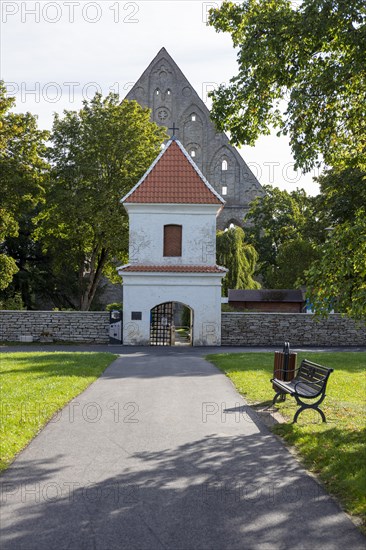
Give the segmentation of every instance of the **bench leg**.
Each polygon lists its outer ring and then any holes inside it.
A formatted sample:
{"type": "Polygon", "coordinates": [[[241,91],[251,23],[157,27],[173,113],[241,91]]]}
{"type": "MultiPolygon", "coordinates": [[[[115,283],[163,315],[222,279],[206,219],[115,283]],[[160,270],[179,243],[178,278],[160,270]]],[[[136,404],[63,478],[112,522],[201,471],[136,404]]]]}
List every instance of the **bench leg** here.
{"type": "Polygon", "coordinates": [[[325,394],[323,394],[319,400],[315,403],[311,404],[305,403],[296,395],[295,396],[297,403],[300,407],[296,412],[294,416],[293,423],[296,423],[300,413],[307,409],[311,409],[315,410],[319,413],[321,417],[323,422],[326,422],[326,418],[324,413],[319,407],[320,403],[324,400],[325,396],[325,394]]]}
{"type": "Polygon", "coordinates": [[[274,406],[277,401],[282,402],[286,400],[286,394],[282,392],[277,392],[274,397],[271,406],[274,406]]]}

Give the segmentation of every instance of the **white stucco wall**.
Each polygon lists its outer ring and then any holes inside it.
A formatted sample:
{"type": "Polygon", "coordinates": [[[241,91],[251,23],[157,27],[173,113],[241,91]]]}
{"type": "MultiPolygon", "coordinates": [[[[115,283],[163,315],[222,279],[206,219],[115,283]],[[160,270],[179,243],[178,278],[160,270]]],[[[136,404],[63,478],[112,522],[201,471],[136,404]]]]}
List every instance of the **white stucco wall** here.
{"type": "Polygon", "coordinates": [[[134,264],[147,265],[153,264],[158,265],[216,265],[216,214],[218,210],[218,205],[173,205],[169,204],[155,205],[130,204],[124,204],[129,214],[129,262],[134,264]],[[182,257],[163,257],[163,248],[164,226],[170,224],[182,225],[182,257]]]}
{"type": "Polygon", "coordinates": [[[215,345],[220,345],[221,339],[221,282],[222,276],[218,274],[155,274],[149,273],[143,274],[123,273],[124,299],[123,324],[124,324],[123,341],[124,345],[150,345],[150,310],[159,304],[173,301],[182,303],[190,307],[193,311],[193,345],[197,346],[204,345],[210,346],[215,345]],[[131,312],[142,312],[142,321],[131,320],[131,312]]]}

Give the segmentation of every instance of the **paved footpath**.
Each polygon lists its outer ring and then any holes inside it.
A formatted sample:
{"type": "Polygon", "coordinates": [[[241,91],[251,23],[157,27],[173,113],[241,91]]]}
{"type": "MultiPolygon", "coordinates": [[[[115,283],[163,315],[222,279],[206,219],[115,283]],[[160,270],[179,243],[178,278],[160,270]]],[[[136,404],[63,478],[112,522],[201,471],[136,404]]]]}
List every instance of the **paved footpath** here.
{"type": "Polygon", "coordinates": [[[198,354],[183,350],[177,352],[161,349],[152,351],[147,348],[125,352],[105,372],[103,376],[61,411],[19,456],[1,478],[3,508],[0,546],[2,550],[121,550],[201,550],[284,550],[289,549],[360,550],[365,548],[365,539],[339,507],[303,469],[276,437],[272,435],[245,403],[227,378],[198,354]]]}

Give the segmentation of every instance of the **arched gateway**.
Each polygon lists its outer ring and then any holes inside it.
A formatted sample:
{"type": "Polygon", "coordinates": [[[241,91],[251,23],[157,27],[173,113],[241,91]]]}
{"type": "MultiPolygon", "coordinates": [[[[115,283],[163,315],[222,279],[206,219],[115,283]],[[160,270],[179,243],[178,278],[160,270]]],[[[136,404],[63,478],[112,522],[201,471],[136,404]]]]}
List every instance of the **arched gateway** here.
{"type": "Polygon", "coordinates": [[[193,310],[184,304],[177,302],[167,302],[158,305],[151,309],[150,316],[150,344],[154,346],[174,346],[192,345],[193,339],[193,310]]]}
{"type": "Polygon", "coordinates": [[[174,315],[178,316],[178,304],[182,304],[192,310],[189,334],[191,345],[221,345],[221,281],[227,270],[216,265],[216,217],[222,208],[225,200],[212,188],[181,144],[173,138],[165,147],[140,181],[122,200],[129,216],[129,264],[119,267],[118,271],[123,279],[123,325],[124,329],[123,342],[127,345],[171,345],[187,332],[183,324],[180,332],[176,332],[174,315]]]}

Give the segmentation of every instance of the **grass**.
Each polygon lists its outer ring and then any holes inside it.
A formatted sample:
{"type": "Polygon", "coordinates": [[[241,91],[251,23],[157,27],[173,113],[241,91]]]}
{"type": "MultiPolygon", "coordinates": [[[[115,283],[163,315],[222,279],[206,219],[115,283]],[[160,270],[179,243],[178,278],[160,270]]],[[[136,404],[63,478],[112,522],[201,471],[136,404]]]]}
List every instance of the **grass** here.
{"type": "Polygon", "coordinates": [[[185,328],[181,327],[183,328],[177,328],[175,331],[180,337],[188,339],[190,336],[190,330],[189,328],[185,328]]]}
{"type": "MultiPolygon", "coordinates": [[[[327,423],[322,423],[319,415],[314,411],[304,411],[300,416],[297,424],[292,424],[292,419],[297,407],[294,398],[288,397],[284,403],[277,403],[279,411],[288,422],[274,426],[273,431],[284,438],[288,444],[295,446],[306,467],[317,474],[329,492],[337,497],[346,511],[360,520],[362,530],[366,532],[366,437],[365,418],[366,378],[366,352],[316,353],[298,353],[297,364],[305,357],[315,362],[335,369],[328,381],[326,398],[321,407],[327,418],[327,423]]],[[[250,404],[271,404],[274,392],[269,381],[273,373],[273,362],[274,358],[272,353],[253,353],[231,354],[208,355],[207,359],[228,375],[240,393],[244,395],[250,404]]]]}
{"type": "Polygon", "coordinates": [[[0,391],[1,401],[0,432],[1,436],[0,451],[0,471],[5,469],[13,461],[16,456],[55,414],[59,410],[74,397],[80,393],[99,377],[116,356],[110,353],[33,352],[27,353],[15,352],[0,355],[0,391]]]}

